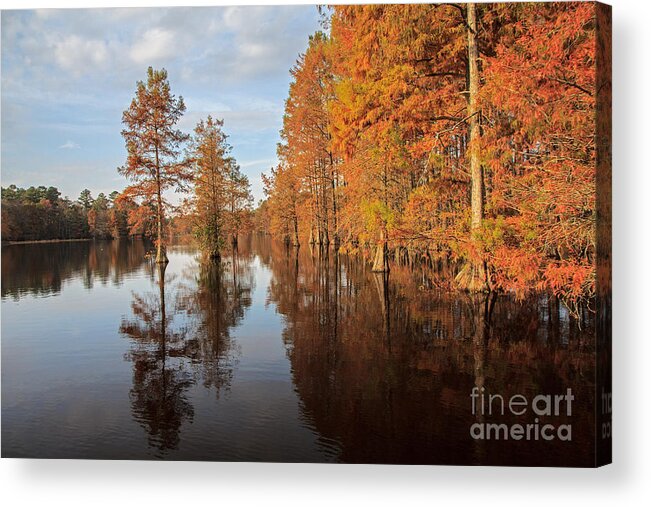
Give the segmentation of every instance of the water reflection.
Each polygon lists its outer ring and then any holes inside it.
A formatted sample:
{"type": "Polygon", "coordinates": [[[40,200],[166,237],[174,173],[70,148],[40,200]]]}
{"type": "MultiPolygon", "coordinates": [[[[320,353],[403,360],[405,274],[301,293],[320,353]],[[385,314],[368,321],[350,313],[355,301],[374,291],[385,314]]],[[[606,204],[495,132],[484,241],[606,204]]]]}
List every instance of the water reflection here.
{"type": "Polygon", "coordinates": [[[2,267],[1,290],[2,298],[8,297],[17,301],[26,295],[45,296],[55,295],[60,292],[65,281],[71,279],[81,279],[85,288],[90,289],[98,282],[103,285],[110,283],[118,287],[125,276],[138,270],[144,264],[147,244],[141,241],[123,240],[114,241],[89,241],[54,243],[11,245],[2,248],[2,267]]]}
{"type": "Polygon", "coordinates": [[[131,316],[122,320],[119,332],[131,340],[132,346],[125,358],[133,363],[133,386],[130,393],[133,416],[146,431],[152,448],[157,449],[157,457],[164,457],[166,451],[178,448],[183,424],[192,422],[195,410],[188,392],[198,382],[207,388],[212,388],[217,396],[230,385],[239,350],[230,335],[230,330],[239,324],[251,302],[250,293],[254,285],[249,252],[232,251],[221,264],[198,258],[179,274],[166,274],[166,265],[151,265],[151,272],[157,272],[151,291],[132,294],[131,316]]]}
{"type": "Polygon", "coordinates": [[[252,304],[251,294],[255,286],[255,280],[251,252],[245,243],[238,248],[223,252],[222,263],[203,258],[199,261],[198,270],[189,269],[188,277],[196,277],[196,289],[189,291],[186,301],[190,314],[191,338],[187,340],[185,352],[197,371],[205,387],[213,387],[217,396],[229,387],[240,350],[231,335],[231,331],[241,324],[247,310],[252,304]]]}
{"type": "Polygon", "coordinates": [[[151,445],[162,451],[178,447],[180,426],[186,420],[191,421],[195,411],[187,398],[187,391],[194,383],[193,376],[184,360],[186,341],[188,330],[182,319],[175,319],[183,307],[182,300],[182,292],[175,291],[174,280],[165,280],[165,265],[158,265],[158,292],[150,292],[143,294],[134,294],[131,306],[134,318],[123,320],[120,326],[120,333],[130,338],[134,342],[127,358],[133,362],[133,385],[130,396],[134,417],[147,431],[151,445]]]}
{"type": "MultiPolygon", "coordinates": [[[[324,438],[338,441],[342,450],[339,459],[344,462],[403,463],[585,464],[590,462],[594,422],[589,402],[593,388],[594,346],[591,338],[594,324],[587,317],[581,329],[560,313],[557,303],[544,297],[518,304],[507,297],[469,296],[423,289],[422,274],[396,266],[389,276],[371,273],[367,266],[354,259],[325,251],[289,248],[274,243],[259,247],[271,249],[272,255],[263,257],[274,273],[268,295],[287,320],[283,336],[292,366],[293,380],[303,403],[305,416],[324,438]],[[474,385],[504,395],[521,394],[560,393],[571,386],[578,401],[573,419],[576,438],[572,443],[560,442],[488,442],[469,439],[470,424],[484,419],[471,415],[469,394],[474,385]]],[[[514,423],[517,419],[505,417],[503,422],[514,423]]]]}
{"type": "MultiPolygon", "coordinates": [[[[579,321],[571,319],[557,299],[543,295],[518,304],[509,297],[468,296],[446,290],[447,267],[393,265],[390,274],[374,274],[361,258],[307,247],[295,249],[261,236],[240,241],[238,250],[224,251],[221,263],[204,262],[192,245],[170,248],[170,264],[164,270],[144,259],[147,246],[140,242],[93,242],[50,245],[11,245],[2,251],[3,455],[41,457],[103,457],[362,462],[379,463],[465,463],[573,465],[592,464],[594,428],[594,317],[586,312],[579,321]],[[471,424],[495,421],[488,415],[470,413],[470,393],[474,386],[502,395],[575,392],[572,442],[475,441],[468,435],[471,424]]],[[[507,425],[522,421],[516,417],[503,417],[507,425]]]]}

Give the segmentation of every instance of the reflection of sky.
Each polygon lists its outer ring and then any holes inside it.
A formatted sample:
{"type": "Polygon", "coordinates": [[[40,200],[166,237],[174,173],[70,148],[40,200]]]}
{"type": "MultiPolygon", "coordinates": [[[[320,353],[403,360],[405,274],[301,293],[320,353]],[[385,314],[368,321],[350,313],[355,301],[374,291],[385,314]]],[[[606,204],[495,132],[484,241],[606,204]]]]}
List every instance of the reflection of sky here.
{"type": "MultiPolygon", "coordinates": [[[[159,291],[157,272],[152,278],[151,269],[144,264],[116,282],[94,276],[89,289],[81,272],[63,281],[60,291],[46,296],[24,295],[18,300],[8,297],[2,299],[2,414],[3,450],[28,456],[38,452],[40,457],[81,457],[135,459],[158,457],[160,452],[148,446],[147,434],[133,417],[130,395],[134,380],[134,362],[125,360],[134,345],[129,337],[118,333],[122,319],[135,320],[131,306],[134,295],[156,298],[159,291]]],[[[174,459],[270,460],[319,461],[334,459],[332,454],[323,455],[316,433],[302,418],[299,399],[293,385],[290,365],[282,339],[283,322],[274,305],[266,301],[272,273],[255,257],[252,261],[255,277],[250,306],[244,310],[244,318],[229,331],[238,355],[231,382],[219,396],[214,388],[205,388],[200,377],[184,394],[195,410],[192,420],[184,420],[180,428],[180,448],[166,451],[165,458],[174,459]]],[[[168,251],[170,262],[166,270],[166,294],[168,309],[168,325],[179,331],[192,318],[175,305],[176,296],[184,297],[181,286],[195,291],[198,268],[195,252],[172,249],[168,251]]],[[[188,359],[174,357],[167,360],[169,369],[188,359]]]]}
{"type": "Polygon", "coordinates": [[[84,187],[95,194],[124,188],[126,182],[115,170],[125,159],[124,143],[121,135],[121,115],[134,94],[136,81],[145,79],[147,66],[164,67],[168,70],[173,93],[184,96],[187,111],[179,126],[189,133],[199,119],[209,114],[224,119],[236,159],[250,179],[256,200],[262,197],[260,174],[276,162],[275,150],[290,78],[289,69],[307,45],[308,36],[319,28],[317,9],[313,6],[173,8],[3,11],[2,19],[2,184],[57,186],[63,194],[76,198],[84,187]]]}

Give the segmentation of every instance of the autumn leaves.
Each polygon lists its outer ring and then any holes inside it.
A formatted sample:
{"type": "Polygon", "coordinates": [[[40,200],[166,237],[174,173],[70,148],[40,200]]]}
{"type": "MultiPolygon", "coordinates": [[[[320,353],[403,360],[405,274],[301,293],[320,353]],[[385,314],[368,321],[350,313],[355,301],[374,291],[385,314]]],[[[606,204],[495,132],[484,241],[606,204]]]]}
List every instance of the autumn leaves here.
{"type": "Polygon", "coordinates": [[[444,258],[456,260],[460,271],[456,285],[465,289],[506,291],[522,296],[533,290],[548,290],[571,303],[594,295],[595,231],[595,4],[586,3],[521,4],[400,5],[336,6],[330,11],[330,34],[316,33],[294,68],[285,111],[278,165],[265,179],[267,198],[258,212],[258,220],[287,242],[332,245],[345,251],[371,250],[378,270],[386,269],[387,257],[395,253],[414,262],[444,258]]]}
{"type": "Polygon", "coordinates": [[[165,235],[166,223],[165,211],[171,207],[165,196],[166,190],[183,191],[193,190],[193,195],[184,202],[183,213],[191,215],[200,244],[212,257],[216,257],[227,233],[235,245],[238,233],[248,221],[252,200],[247,179],[229,154],[230,148],[221,129],[223,123],[210,117],[198,124],[193,138],[175,127],[186,109],[182,97],[176,98],[171,92],[165,69],[155,70],[150,67],[147,72],[147,82],[138,82],[135,97],[123,115],[124,130],[122,131],[127,151],[126,164],[117,170],[133,183],[125,189],[122,195],[139,203],[138,209],[152,213],[156,224],[156,263],[167,263],[165,235]]]}
{"type": "MultiPolygon", "coordinates": [[[[596,19],[595,3],[557,3],[334,6],[329,12],[329,33],[316,32],[293,68],[278,150],[279,164],[263,177],[266,196],[254,215],[259,230],[274,234],[289,245],[307,244],[349,252],[368,251],[375,271],[388,271],[392,257],[433,264],[438,259],[450,260],[458,267],[457,287],[474,291],[495,290],[522,296],[537,290],[549,291],[570,303],[591,299],[595,290],[595,77],[596,19]]],[[[190,181],[194,192],[186,210],[193,218],[195,234],[206,251],[214,257],[225,242],[234,242],[252,218],[248,182],[232,159],[220,121],[209,118],[198,124],[188,150],[180,150],[191,139],[174,127],[184,109],[183,101],[171,95],[165,72],[149,70],[147,83],[139,83],[136,97],[124,115],[127,164],[119,170],[133,182],[127,193],[155,209],[161,239],[165,189],[183,189],[190,181]]],[[[159,241],[158,260],[165,262],[163,241],[159,241]]]]}
{"type": "Polygon", "coordinates": [[[247,177],[241,173],[238,165],[230,154],[231,148],[227,141],[227,137],[222,130],[223,121],[209,117],[197,124],[191,146],[191,150],[195,162],[194,185],[194,198],[188,203],[194,226],[194,234],[203,250],[213,258],[219,258],[221,249],[228,241],[233,247],[237,245],[238,234],[249,229],[252,198],[247,177]]]}

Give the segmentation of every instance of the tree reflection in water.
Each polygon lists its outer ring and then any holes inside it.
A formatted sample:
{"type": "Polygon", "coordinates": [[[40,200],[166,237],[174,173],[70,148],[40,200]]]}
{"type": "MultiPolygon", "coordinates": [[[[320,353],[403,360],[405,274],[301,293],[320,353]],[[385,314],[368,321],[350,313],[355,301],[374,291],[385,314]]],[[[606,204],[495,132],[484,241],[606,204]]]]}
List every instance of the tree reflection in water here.
{"type": "Polygon", "coordinates": [[[138,270],[142,267],[147,244],[137,240],[122,239],[113,241],[89,241],[31,244],[19,244],[2,247],[1,298],[9,297],[17,301],[26,295],[43,296],[50,296],[59,294],[65,282],[72,279],[80,279],[86,289],[91,289],[97,281],[102,285],[111,284],[117,287],[121,285],[125,276],[138,270]]]}
{"type": "MultiPolygon", "coordinates": [[[[109,383],[102,392],[119,394],[113,431],[125,440],[105,455],[114,457],[123,444],[127,456],[147,437],[144,457],[256,459],[251,440],[262,443],[260,459],[400,463],[451,463],[589,465],[594,441],[595,327],[594,315],[586,312],[575,321],[555,298],[543,294],[520,303],[507,296],[470,296],[449,290],[446,280],[454,279],[453,265],[426,266],[401,257],[388,274],[375,274],[359,255],[345,255],[304,245],[298,250],[261,236],[239,242],[239,251],[224,253],[221,264],[203,263],[192,246],[170,248],[171,262],[164,271],[144,260],[143,242],[85,242],[56,245],[14,245],[3,248],[2,295],[7,308],[19,300],[24,307],[21,327],[43,307],[57,312],[55,340],[45,333],[39,338],[49,370],[29,366],[21,380],[39,394],[55,375],[68,379],[68,370],[83,378],[95,359],[109,383]],[[471,413],[469,396],[474,385],[500,395],[562,394],[570,386],[575,397],[572,442],[489,442],[470,439],[469,428],[473,423],[496,422],[488,416],[471,413]],[[117,317],[129,367],[126,373],[107,362],[114,359],[113,333],[104,333],[105,321],[115,330],[117,317]],[[81,314],[80,327],[97,339],[91,342],[67,335],[62,319],[76,319],[87,299],[94,319],[81,314]],[[265,305],[250,306],[255,277],[266,289],[265,305]],[[241,344],[253,352],[236,375],[241,344]],[[123,309],[122,293],[132,287],[131,308],[123,309]],[[233,329],[246,318],[251,320],[239,339],[233,329]],[[289,365],[275,347],[279,331],[289,365]],[[78,353],[47,356],[59,346],[78,353]],[[273,377],[271,389],[259,388],[269,372],[273,377]],[[234,387],[228,403],[216,399],[234,387]],[[67,302],[66,314],[60,314],[59,302],[67,302]],[[106,303],[106,321],[100,320],[106,303]],[[121,388],[126,379],[128,395],[121,388]]],[[[96,427],[90,419],[84,427],[57,420],[67,440],[53,439],[45,443],[54,455],[69,457],[71,445],[84,457],[83,442],[96,442],[96,427]]],[[[43,443],[32,438],[40,420],[61,415],[36,397],[20,405],[31,407],[17,428],[26,428],[17,441],[41,455],[43,443]]],[[[77,400],[79,386],[62,383],[56,406],[64,400],[84,413],[91,410],[83,399],[77,400]]],[[[31,339],[29,329],[11,327],[12,313],[3,313],[3,336],[16,332],[31,339]]],[[[506,415],[499,421],[509,425],[532,421],[506,415]]],[[[22,390],[13,394],[22,401],[22,390]]]]}
{"type": "Polygon", "coordinates": [[[157,265],[158,273],[158,292],[151,292],[143,294],[133,294],[132,306],[133,319],[122,321],[119,332],[133,340],[134,345],[128,354],[128,359],[133,362],[133,386],[130,392],[130,397],[134,418],[145,428],[149,435],[150,445],[161,451],[176,448],[178,444],[180,427],[185,420],[191,421],[194,414],[193,408],[187,397],[187,391],[195,381],[184,357],[188,330],[182,318],[179,326],[175,320],[179,313],[183,292],[176,290],[170,291],[174,284],[175,279],[165,280],[166,265],[157,265]],[[166,285],[170,293],[166,295],[166,285]]]}
{"type": "MultiPolygon", "coordinates": [[[[417,269],[395,265],[389,275],[371,273],[367,264],[357,258],[307,247],[297,250],[259,238],[259,251],[271,250],[272,254],[260,257],[273,271],[268,297],[286,319],[283,337],[292,369],[293,382],[302,402],[305,420],[317,431],[323,442],[336,442],[342,462],[387,463],[584,464],[590,460],[594,423],[593,412],[588,404],[593,387],[594,367],[593,319],[587,315],[581,327],[566,318],[555,300],[544,295],[519,303],[508,297],[469,296],[436,288],[438,284],[424,278],[447,277],[439,272],[422,273],[417,269]],[[506,396],[516,394],[562,393],[571,386],[578,401],[572,420],[576,437],[569,447],[566,442],[487,442],[471,440],[468,429],[477,419],[471,412],[469,394],[475,385],[506,396]]],[[[519,421],[506,415],[503,422],[512,424],[519,421]]]]}
{"type": "Polygon", "coordinates": [[[199,383],[208,388],[214,388],[217,396],[230,385],[238,355],[238,350],[230,331],[239,324],[251,302],[250,294],[254,286],[250,251],[245,250],[223,257],[223,264],[195,259],[198,264],[188,266],[179,274],[166,274],[166,265],[151,265],[152,275],[156,289],[143,294],[132,294],[132,318],[123,318],[119,332],[132,341],[132,347],[125,358],[133,363],[133,384],[130,394],[133,417],[147,432],[150,446],[162,457],[167,451],[179,448],[181,428],[184,423],[193,420],[192,389],[199,383]]]}

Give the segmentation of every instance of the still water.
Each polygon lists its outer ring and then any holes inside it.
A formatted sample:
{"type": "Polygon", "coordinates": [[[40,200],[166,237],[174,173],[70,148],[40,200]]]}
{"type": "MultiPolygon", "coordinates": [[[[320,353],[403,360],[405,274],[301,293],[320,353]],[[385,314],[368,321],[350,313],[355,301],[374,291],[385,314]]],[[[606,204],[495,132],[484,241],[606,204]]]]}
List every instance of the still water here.
{"type": "Polygon", "coordinates": [[[443,290],[434,271],[394,266],[389,277],[374,274],[360,257],[317,252],[303,246],[298,252],[264,237],[242,239],[237,251],[226,252],[221,265],[207,264],[192,246],[172,246],[168,252],[170,263],[163,272],[145,256],[148,247],[140,241],[88,242],[5,246],[2,251],[2,456],[11,457],[315,462],[591,465],[593,460],[594,408],[590,404],[594,382],[594,321],[587,315],[580,321],[570,319],[564,307],[545,295],[519,303],[507,297],[481,300],[443,290]],[[563,394],[571,387],[574,397],[573,413],[540,421],[572,425],[572,441],[513,441],[476,440],[470,437],[471,424],[493,421],[512,425],[523,418],[472,413],[470,393],[474,385],[506,397],[514,395],[563,394]]]}

